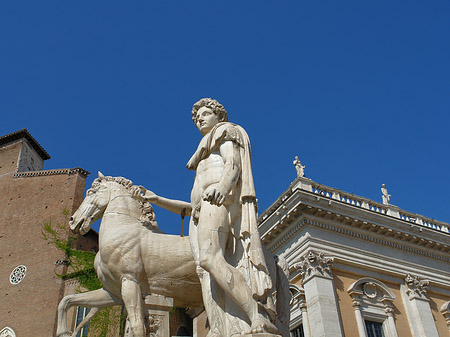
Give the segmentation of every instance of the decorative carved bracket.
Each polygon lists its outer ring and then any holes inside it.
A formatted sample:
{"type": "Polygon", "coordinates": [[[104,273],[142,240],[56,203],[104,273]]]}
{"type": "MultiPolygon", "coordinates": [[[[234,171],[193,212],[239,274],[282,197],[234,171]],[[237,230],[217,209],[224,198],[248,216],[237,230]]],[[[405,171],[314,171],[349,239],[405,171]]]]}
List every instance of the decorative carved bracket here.
{"type": "Polygon", "coordinates": [[[317,252],[311,250],[304,256],[302,256],[298,262],[294,264],[294,268],[299,270],[303,278],[303,282],[307,281],[311,278],[315,276],[330,278],[332,278],[332,270],[331,268],[334,261],[334,258],[325,257],[323,253],[317,252]]]}
{"type": "Polygon", "coordinates": [[[429,283],[429,281],[427,280],[422,280],[416,275],[412,275],[408,273],[405,279],[405,284],[407,288],[406,293],[410,299],[416,298],[425,299],[427,298],[426,295],[429,283]]]}
{"type": "Polygon", "coordinates": [[[448,327],[450,332],[450,301],[444,303],[440,309],[440,310],[446,321],[448,327]]]}

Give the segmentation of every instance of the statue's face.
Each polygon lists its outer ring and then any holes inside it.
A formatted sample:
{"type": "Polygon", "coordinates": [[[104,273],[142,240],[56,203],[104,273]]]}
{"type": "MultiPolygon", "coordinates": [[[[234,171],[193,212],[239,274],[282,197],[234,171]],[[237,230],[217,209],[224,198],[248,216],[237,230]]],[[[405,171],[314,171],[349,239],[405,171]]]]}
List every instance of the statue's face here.
{"type": "Polygon", "coordinates": [[[197,112],[197,121],[196,125],[202,135],[206,135],[219,121],[218,117],[214,113],[210,108],[205,107],[201,107],[197,112]]]}

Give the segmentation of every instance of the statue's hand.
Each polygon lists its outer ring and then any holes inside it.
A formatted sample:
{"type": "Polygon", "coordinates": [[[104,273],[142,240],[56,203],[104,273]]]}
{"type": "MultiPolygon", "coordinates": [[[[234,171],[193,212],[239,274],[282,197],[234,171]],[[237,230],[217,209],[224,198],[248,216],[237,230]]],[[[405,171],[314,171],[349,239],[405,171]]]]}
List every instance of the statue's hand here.
{"type": "Polygon", "coordinates": [[[210,202],[213,205],[221,206],[225,200],[226,195],[218,188],[214,186],[209,186],[205,191],[202,196],[203,200],[210,202]]]}
{"type": "Polygon", "coordinates": [[[146,202],[155,203],[157,202],[158,196],[154,193],[153,192],[148,190],[144,187],[142,186],[138,186],[140,187],[134,187],[131,194],[132,197],[142,202],[146,202]]]}

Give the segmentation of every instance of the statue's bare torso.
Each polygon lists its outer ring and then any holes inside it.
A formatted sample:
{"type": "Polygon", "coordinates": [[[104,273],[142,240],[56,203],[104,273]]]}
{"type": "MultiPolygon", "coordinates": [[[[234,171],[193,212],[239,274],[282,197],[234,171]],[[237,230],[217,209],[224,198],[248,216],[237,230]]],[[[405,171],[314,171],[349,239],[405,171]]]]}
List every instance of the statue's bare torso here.
{"type": "MultiPolygon", "coordinates": [[[[200,161],[197,168],[193,187],[191,193],[191,204],[193,209],[200,207],[203,194],[208,188],[217,188],[224,172],[225,165],[219,149],[210,154],[208,157],[200,161]]],[[[233,186],[230,194],[226,198],[224,204],[228,206],[233,203],[236,196],[236,191],[239,185],[237,184],[233,186]]],[[[221,145],[222,151],[223,153],[226,148],[232,147],[234,145],[229,141],[221,145]]]]}

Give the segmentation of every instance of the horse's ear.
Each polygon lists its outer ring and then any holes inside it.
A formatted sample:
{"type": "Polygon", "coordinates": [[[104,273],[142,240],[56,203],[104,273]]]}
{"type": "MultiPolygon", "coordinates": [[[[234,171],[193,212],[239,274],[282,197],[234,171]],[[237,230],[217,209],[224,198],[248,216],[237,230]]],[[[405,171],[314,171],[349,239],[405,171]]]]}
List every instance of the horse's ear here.
{"type": "Polygon", "coordinates": [[[98,172],[98,178],[101,180],[106,177],[99,171],[98,172]]]}

